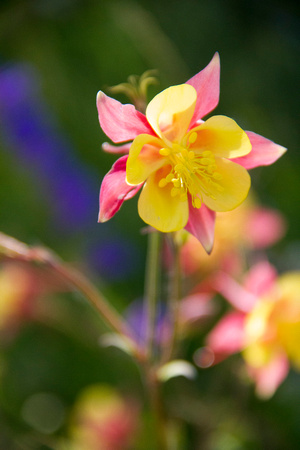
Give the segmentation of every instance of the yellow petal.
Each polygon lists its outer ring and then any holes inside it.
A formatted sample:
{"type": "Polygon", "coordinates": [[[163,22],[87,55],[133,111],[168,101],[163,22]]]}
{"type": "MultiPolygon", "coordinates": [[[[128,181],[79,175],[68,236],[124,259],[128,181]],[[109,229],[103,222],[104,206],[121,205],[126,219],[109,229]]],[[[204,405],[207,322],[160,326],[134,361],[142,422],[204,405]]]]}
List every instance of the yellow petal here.
{"type": "Polygon", "coordinates": [[[180,200],[179,196],[171,197],[172,182],[163,187],[158,186],[159,181],[167,175],[170,168],[166,167],[161,169],[149,177],[140,195],[138,203],[138,209],[140,217],[148,224],[162,232],[170,232],[180,230],[186,226],[188,219],[188,200],[184,201],[180,200]]]}
{"type": "Polygon", "coordinates": [[[135,138],[130,148],[126,168],[126,182],[131,185],[136,185],[145,181],[150,174],[165,164],[165,158],[160,155],[159,151],[165,144],[158,138],[145,134],[141,134],[135,138]]]}
{"type": "Polygon", "coordinates": [[[207,207],[215,211],[221,212],[224,211],[229,211],[235,208],[246,199],[251,184],[251,180],[247,170],[238,164],[222,158],[216,158],[215,163],[217,167],[216,171],[221,175],[220,179],[211,181],[203,179],[203,183],[208,194],[203,193],[203,200],[207,207]]]}
{"type": "Polygon", "coordinates": [[[275,312],[276,310],[276,318],[278,329],[278,337],[290,360],[291,360],[298,370],[300,370],[300,294],[299,296],[300,288],[300,271],[293,272],[289,272],[279,278],[277,285],[278,286],[281,298],[277,302],[275,312]]]}
{"type": "MultiPolygon", "coordinates": [[[[300,288],[300,271],[295,271],[293,272],[288,272],[284,275],[281,276],[278,280],[278,286],[280,287],[280,291],[282,294],[282,296],[287,297],[291,300],[299,296],[300,288]]],[[[299,300],[297,303],[299,304],[299,300]]]]}
{"type": "Polygon", "coordinates": [[[193,115],[197,98],[197,94],[195,88],[187,84],[181,84],[183,85],[172,86],[166,89],[154,97],[152,101],[148,105],[146,111],[146,116],[148,121],[158,136],[172,142],[180,142],[186,133],[193,115]]]}
{"type": "Polygon", "coordinates": [[[300,320],[292,322],[283,322],[278,325],[278,329],[277,331],[278,335],[278,339],[282,347],[283,347],[289,358],[291,360],[298,370],[300,370],[300,320]]]}
{"type": "Polygon", "coordinates": [[[247,135],[237,124],[234,120],[225,116],[213,116],[199,126],[192,129],[189,134],[196,132],[197,134],[197,138],[190,148],[194,150],[197,149],[203,151],[207,150],[212,151],[215,156],[227,158],[234,158],[246,155],[251,151],[252,147],[249,139],[247,135]]]}
{"type": "Polygon", "coordinates": [[[271,346],[273,345],[268,345],[261,342],[255,342],[249,346],[244,349],[242,353],[244,358],[249,365],[255,368],[259,368],[264,366],[268,364],[274,356],[274,351],[277,350],[271,346]]]}

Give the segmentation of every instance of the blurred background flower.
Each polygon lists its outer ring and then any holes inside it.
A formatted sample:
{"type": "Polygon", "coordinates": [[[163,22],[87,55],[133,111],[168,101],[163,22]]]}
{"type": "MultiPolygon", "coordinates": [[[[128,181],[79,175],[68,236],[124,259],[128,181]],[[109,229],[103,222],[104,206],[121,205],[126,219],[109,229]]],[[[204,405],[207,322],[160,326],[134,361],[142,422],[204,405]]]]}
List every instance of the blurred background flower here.
{"type": "Polygon", "coordinates": [[[284,236],[286,229],[286,224],[282,214],[278,211],[258,205],[253,195],[249,195],[246,201],[229,214],[225,213],[217,213],[215,229],[215,241],[211,255],[207,255],[202,249],[195,239],[191,236],[185,237],[181,255],[183,269],[187,275],[194,275],[199,278],[210,274],[221,269],[236,275],[243,272],[247,266],[247,260],[255,250],[265,249],[275,244],[284,236]]]}
{"type": "Polygon", "coordinates": [[[300,330],[300,299],[299,294],[300,272],[288,272],[278,277],[275,269],[266,261],[262,261],[251,268],[244,278],[244,286],[240,286],[226,274],[217,275],[215,286],[236,309],[225,314],[208,335],[207,340],[208,347],[214,354],[212,362],[220,360],[236,352],[242,352],[249,374],[255,380],[257,393],[261,396],[266,398],[272,395],[287,375],[289,370],[289,361],[298,371],[300,362],[299,344],[300,330]]]}
{"type": "Polygon", "coordinates": [[[75,404],[71,414],[70,439],[67,444],[63,444],[62,449],[67,448],[74,450],[127,450],[134,447],[139,425],[139,407],[135,400],[123,397],[119,392],[108,385],[94,385],[86,388],[79,396],[75,404]]]}

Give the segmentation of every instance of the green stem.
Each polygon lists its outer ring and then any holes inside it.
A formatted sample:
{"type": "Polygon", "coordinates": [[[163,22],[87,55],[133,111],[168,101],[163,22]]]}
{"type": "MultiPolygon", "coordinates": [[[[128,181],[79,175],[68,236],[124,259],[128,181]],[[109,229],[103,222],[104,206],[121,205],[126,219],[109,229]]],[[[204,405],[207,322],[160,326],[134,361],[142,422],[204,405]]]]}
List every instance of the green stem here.
{"type": "Polygon", "coordinates": [[[152,412],[155,437],[156,446],[157,450],[168,450],[169,448],[167,436],[167,422],[165,414],[161,392],[161,387],[160,382],[156,379],[156,374],[152,375],[151,370],[149,376],[148,381],[148,391],[150,398],[149,397],[152,412]]]}
{"type": "Polygon", "coordinates": [[[156,318],[157,314],[157,303],[159,288],[160,257],[161,233],[157,232],[150,232],[148,240],[148,251],[146,265],[145,294],[145,298],[147,309],[146,346],[146,352],[149,360],[152,360],[154,347],[156,318]]]}
{"type": "Polygon", "coordinates": [[[168,312],[170,331],[170,335],[167,344],[164,351],[162,355],[162,363],[168,362],[172,357],[176,349],[176,345],[178,340],[178,330],[179,308],[179,304],[182,294],[182,278],[181,274],[180,253],[180,246],[174,239],[173,235],[169,235],[170,239],[170,246],[173,254],[171,271],[170,274],[170,282],[169,297],[168,312]]]}

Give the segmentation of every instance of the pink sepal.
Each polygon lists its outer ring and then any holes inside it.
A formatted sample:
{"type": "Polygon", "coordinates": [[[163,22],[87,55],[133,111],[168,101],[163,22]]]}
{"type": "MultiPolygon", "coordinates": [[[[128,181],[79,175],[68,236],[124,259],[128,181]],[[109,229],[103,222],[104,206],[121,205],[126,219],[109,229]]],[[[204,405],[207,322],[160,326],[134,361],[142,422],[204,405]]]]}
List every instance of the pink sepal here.
{"type": "Polygon", "coordinates": [[[211,280],[211,284],[214,289],[226,298],[231,305],[238,310],[246,313],[251,311],[257,300],[257,296],[250,292],[238,283],[229,275],[224,272],[220,271],[211,280]]]}
{"type": "Polygon", "coordinates": [[[267,261],[260,261],[251,268],[248,272],[244,279],[243,285],[246,290],[252,294],[258,297],[262,296],[270,290],[273,286],[278,276],[277,272],[273,266],[267,261]]]}
{"type": "Polygon", "coordinates": [[[102,144],[102,149],[106,152],[114,154],[128,154],[131,146],[131,143],[127,143],[123,145],[116,146],[106,142],[102,144]]]}
{"type": "Polygon", "coordinates": [[[273,358],[269,363],[269,364],[259,368],[255,368],[248,366],[248,371],[250,375],[254,380],[256,384],[256,391],[259,397],[267,399],[270,398],[274,393],[278,387],[286,377],[288,373],[289,369],[289,364],[288,360],[285,355],[281,354],[273,358]]]}
{"type": "Polygon", "coordinates": [[[241,351],[244,347],[244,330],[245,314],[238,312],[231,312],[222,318],[208,335],[206,343],[209,348],[214,352],[215,358],[215,362],[219,362],[221,360],[234,353],[241,351]]]}
{"type": "Polygon", "coordinates": [[[126,163],[129,155],[125,155],[117,160],[113,165],[111,170],[106,174],[102,182],[100,190],[100,207],[98,221],[101,222],[105,222],[114,216],[114,215],[120,208],[125,200],[133,197],[143,185],[133,186],[126,184],[126,163]]]}
{"type": "Polygon", "coordinates": [[[196,125],[196,121],[197,121],[210,112],[216,107],[219,101],[220,87],[220,61],[219,54],[216,52],[209,64],[201,71],[186,82],[188,84],[192,86],[196,89],[197,93],[197,100],[193,117],[191,121],[190,129],[196,125]]]}
{"type": "Polygon", "coordinates": [[[144,114],[136,110],[134,106],[130,104],[123,104],[99,91],[97,95],[97,106],[100,125],[106,135],[115,143],[119,143],[133,140],[138,134],[146,134],[155,135],[144,114]]]}
{"type": "Polygon", "coordinates": [[[206,207],[203,203],[201,208],[193,208],[191,200],[189,197],[189,218],[186,226],[185,227],[186,230],[197,238],[203,246],[207,253],[210,254],[212,250],[213,246],[214,238],[215,218],[216,216],[215,212],[206,207]]]}
{"type": "Polygon", "coordinates": [[[273,163],[286,152],[286,148],[283,147],[253,132],[246,131],[251,143],[252,149],[249,154],[232,160],[247,169],[251,169],[256,167],[269,165],[273,163]]]}

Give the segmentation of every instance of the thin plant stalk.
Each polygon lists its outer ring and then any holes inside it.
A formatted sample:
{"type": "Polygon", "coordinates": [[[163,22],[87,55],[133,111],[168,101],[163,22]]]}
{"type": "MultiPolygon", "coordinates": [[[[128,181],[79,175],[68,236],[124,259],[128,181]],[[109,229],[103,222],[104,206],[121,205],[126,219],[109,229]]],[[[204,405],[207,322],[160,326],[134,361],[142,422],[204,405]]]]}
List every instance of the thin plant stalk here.
{"type": "Polygon", "coordinates": [[[155,436],[155,442],[157,450],[169,450],[166,412],[165,414],[164,405],[161,393],[161,385],[155,374],[150,370],[148,373],[148,392],[150,404],[152,412],[153,421],[155,436]]]}
{"type": "Polygon", "coordinates": [[[3,233],[0,233],[0,254],[5,258],[17,260],[29,263],[35,263],[43,266],[45,269],[53,271],[57,277],[61,279],[67,286],[76,290],[81,293],[90,304],[99,312],[100,316],[107,325],[124,339],[132,352],[139,360],[143,360],[144,356],[144,352],[137,345],[133,338],[133,334],[128,325],[124,320],[99,291],[83,274],[64,263],[53,253],[47,249],[42,247],[31,247],[3,233]]]}
{"type": "Polygon", "coordinates": [[[66,281],[84,296],[99,313],[102,318],[107,325],[124,339],[131,351],[137,359],[143,359],[143,352],[137,345],[133,338],[133,334],[125,320],[122,317],[109,303],[93,284],[79,272],[73,269],[70,269],[63,265],[56,265],[52,268],[66,281]]]}
{"type": "Polygon", "coordinates": [[[146,314],[147,321],[146,330],[146,353],[149,360],[151,360],[153,356],[155,339],[155,333],[157,314],[157,308],[159,291],[160,269],[160,263],[161,233],[157,232],[150,232],[148,239],[148,251],[146,265],[145,290],[146,314]]]}
{"type": "Polygon", "coordinates": [[[169,336],[163,350],[162,355],[162,363],[168,362],[173,356],[175,352],[178,339],[179,304],[180,300],[182,296],[182,278],[180,258],[180,245],[177,243],[172,234],[169,234],[169,241],[172,254],[172,259],[169,280],[169,292],[168,309],[169,331],[169,336]]]}

